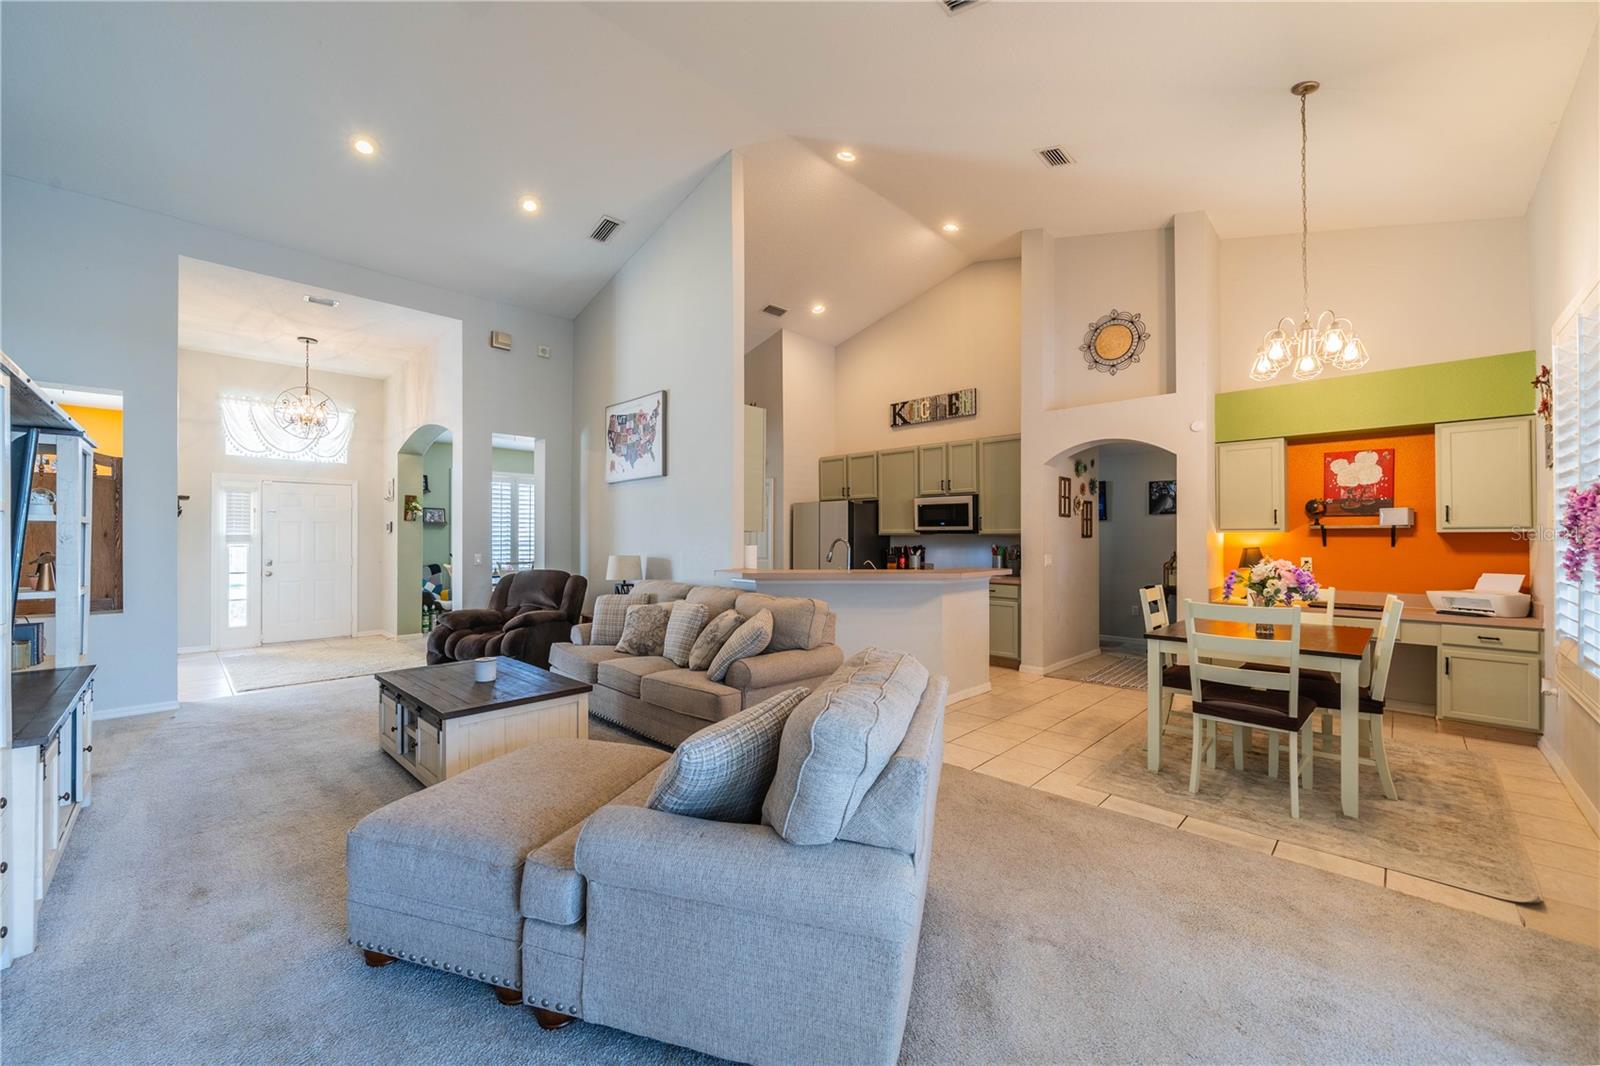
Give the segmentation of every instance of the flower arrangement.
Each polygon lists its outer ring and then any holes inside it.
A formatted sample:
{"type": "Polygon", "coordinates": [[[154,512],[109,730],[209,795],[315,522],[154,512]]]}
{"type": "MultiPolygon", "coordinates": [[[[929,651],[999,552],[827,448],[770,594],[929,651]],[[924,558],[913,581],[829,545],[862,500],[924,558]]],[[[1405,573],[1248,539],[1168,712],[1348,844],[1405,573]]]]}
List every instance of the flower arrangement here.
{"type": "Polygon", "coordinates": [[[1551,369],[1548,365],[1541,364],[1536,377],[1529,383],[1535,388],[1538,398],[1537,413],[1547,425],[1551,424],[1553,416],[1553,393],[1551,369]]]}
{"type": "Polygon", "coordinates": [[[1564,573],[1568,580],[1576,584],[1581,582],[1586,564],[1592,563],[1596,573],[1600,577],[1600,482],[1583,489],[1574,486],[1568,490],[1561,525],[1561,537],[1567,545],[1562,562],[1564,573]]]}
{"type": "MultiPolygon", "coordinates": [[[[1310,602],[1318,595],[1318,584],[1311,573],[1286,559],[1265,558],[1247,571],[1246,587],[1251,603],[1268,606],[1290,606],[1297,601],[1310,602]]],[[[1239,579],[1240,570],[1231,570],[1226,577],[1223,588],[1224,598],[1231,598],[1239,579]]]]}

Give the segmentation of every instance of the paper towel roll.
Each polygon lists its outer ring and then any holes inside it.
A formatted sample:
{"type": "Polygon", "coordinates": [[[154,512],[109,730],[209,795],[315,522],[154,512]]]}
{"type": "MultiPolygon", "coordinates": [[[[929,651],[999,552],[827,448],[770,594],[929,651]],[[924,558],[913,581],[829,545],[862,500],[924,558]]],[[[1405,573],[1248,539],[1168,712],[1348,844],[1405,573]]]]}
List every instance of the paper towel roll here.
{"type": "Polygon", "coordinates": [[[749,569],[757,569],[759,564],[758,548],[756,545],[744,545],[744,568],[749,569]]]}

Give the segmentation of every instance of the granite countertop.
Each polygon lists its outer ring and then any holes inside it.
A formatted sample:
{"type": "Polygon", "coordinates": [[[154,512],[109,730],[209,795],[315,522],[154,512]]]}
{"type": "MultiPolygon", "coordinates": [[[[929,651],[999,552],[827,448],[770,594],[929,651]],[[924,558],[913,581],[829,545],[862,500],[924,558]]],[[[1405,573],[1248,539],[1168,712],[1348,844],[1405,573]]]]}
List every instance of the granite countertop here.
{"type": "Polygon", "coordinates": [[[18,671],[11,675],[13,729],[12,746],[19,748],[40,746],[48,743],[58,730],[78,695],[93,677],[95,666],[80,666],[71,668],[18,671]]]}
{"type": "Polygon", "coordinates": [[[724,569],[716,571],[718,576],[734,580],[769,582],[814,582],[882,583],[889,582],[924,583],[982,580],[1011,576],[1009,570],[986,568],[955,568],[907,570],[857,568],[852,570],[832,569],[724,569]]]}
{"type": "MultiPolygon", "coordinates": [[[[1398,593],[1405,604],[1402,614],[1402,621],[1407,622],[1473,625],[1494,628],[1529,629],[1540,630],[1544,628],[1542,606],[1536,601],[1532,602],[1530,615],[1522,618],[1497,617],[1438,611],[1433,609],[1425,593],[1398,593]]],[[[1336,590],[1335,614],[1354,617],[1376,618],[1381,611],[1387,593],[1357,591],[1340,588],[1336,590]]],[[[1225,600],[1219,587],[1211,590],[1211,601],[1218,603],[1228,602],[1243,603],[1242,599],[1225,600]]]]}

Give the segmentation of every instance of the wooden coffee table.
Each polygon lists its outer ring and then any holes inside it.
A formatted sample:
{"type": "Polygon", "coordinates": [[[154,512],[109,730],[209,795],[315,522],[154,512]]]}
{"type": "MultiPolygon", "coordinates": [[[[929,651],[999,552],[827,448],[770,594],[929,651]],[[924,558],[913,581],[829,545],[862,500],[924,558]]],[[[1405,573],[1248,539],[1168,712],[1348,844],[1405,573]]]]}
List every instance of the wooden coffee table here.
{"type": "Polygon", "coordinates": [[[472,661],[440,664],[375,674],[379,687],[378,737],[380,748],[427,786],[537,740],[548,738],[588,738],[588,685],[512,658],[498,657],[497,680],[485,683],[474,682],[472,661]]]}

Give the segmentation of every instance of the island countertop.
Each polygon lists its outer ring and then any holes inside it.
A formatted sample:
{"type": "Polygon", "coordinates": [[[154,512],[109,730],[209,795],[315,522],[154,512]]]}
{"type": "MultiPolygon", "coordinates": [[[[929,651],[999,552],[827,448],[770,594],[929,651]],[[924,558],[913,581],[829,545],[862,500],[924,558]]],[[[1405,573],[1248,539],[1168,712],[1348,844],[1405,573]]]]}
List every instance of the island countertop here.
{"type": "Polygon", "coordinates": [[[860,568],[848,570],[836,569],[741,569],[716,570],[718,576],[732,581],[817,583],[821,582],[859,584],[888,583],[932,583],[966,581],[987,581],[998,576],[1010,576],[1009,569],[975,568],[957,568],[902,570],[860,568]]]}

